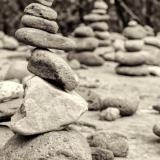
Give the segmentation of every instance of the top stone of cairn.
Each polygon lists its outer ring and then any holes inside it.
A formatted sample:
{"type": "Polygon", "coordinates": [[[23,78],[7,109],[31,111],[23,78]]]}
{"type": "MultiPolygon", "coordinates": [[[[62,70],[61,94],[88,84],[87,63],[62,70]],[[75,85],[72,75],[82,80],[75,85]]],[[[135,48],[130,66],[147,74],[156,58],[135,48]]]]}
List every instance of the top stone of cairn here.
{"type": "Polygon", "coordinates": [[[50,7],[51,5],[52,7],[52,5],[54,1],[55,0],[35,0],[38,2],[42,4],[50,7]]]}
{"type": "Polygon", "coordinates": [[[107,10],[108,9],[108,5],[102,0],[97,0],[94,4],[94,8],[97,9],[102,9],[107,10]]]}

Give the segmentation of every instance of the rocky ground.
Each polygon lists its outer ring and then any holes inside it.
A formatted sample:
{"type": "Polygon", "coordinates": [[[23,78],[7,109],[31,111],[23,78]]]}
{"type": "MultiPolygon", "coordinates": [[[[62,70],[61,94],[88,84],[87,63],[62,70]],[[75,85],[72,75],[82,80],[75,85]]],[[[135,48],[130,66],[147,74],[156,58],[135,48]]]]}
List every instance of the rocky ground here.
{"type": "MultiPolygon", "coordinates": [[[[87,70],[78,70],[77,72],[83,77],[87,77],[87,79],[95,80],[99,80],[101,84],[99,88],[95,89],[94,90],[103,97],[104,97],[107,92],[113,90],[119,92],[125,93],[126,95],[130,93],[135,92],[139,95],[141,100],[139,108],[137,112],[134,116],[125,118],[121,118],[117,120],[112,122],[100,121],[98,112],[88,112],[83,116],[81,120],[95,125],[101,129],[105,129],[109,131],[114,131],[122,133],[128,137],[130,149],[128,158],[124,158],[128,160],[158,160],[160,156],[160,139],[153,134],[152,130],[153,126],[156,122],[160,121],[160,115],[155,112],[152,108],[153,104],[155,104],[160,101],[160,78],[154,77],[129,77],[117,75],[114,71],[115,63],[108,62],[102,67],[98,67],[90,68],[87,70]]],[[[117,160],[119,160],[119,158],[114,158],[117,160]]]]}

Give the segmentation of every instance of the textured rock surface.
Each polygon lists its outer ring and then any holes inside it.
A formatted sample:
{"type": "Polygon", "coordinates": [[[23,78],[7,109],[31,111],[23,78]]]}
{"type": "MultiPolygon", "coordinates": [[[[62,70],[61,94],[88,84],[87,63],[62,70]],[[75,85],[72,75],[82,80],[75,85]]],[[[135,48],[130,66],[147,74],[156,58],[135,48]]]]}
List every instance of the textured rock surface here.
{"type": "Polygon", "coordinates": [[[19,98],[21,99],[13,99],[13,100],[1,103],[0,104],[0,121],[3,120],[9,119],[11,116],[15,114],[15,113],[21,105],[23,101],[23,99],[19,98]]]}
{"type": "Polygon", "coordinates": [[[93,91],[89,89],[87,89],[83,87],[78,87],[76,90],[78,94],[80,94],[88,103],[88,109],[91,110],[95,110],[93,111],[99,110],[101,109],[102,103],[101,97],[94,91],[93,91]]]}
{"type": "Polygon", "coordinates": [[[102,109],[105,109],[110,107],[117,108],[120,110],[120,114],[123,116],[129,116],[135,114],[136,110],[137,111],[139,104],[139,97],[134,95],[127,95],[129,96],[121,95],[115,95],[117,94],[110,96],[106,96],[103,102],[103,106],[102,109]]]}
{"type": "Polygon", "coordinates": [[[0,102],[7,101],[5,100],[10,100],[16,98],[22,97],[24,93],[23,85],[15,82],[9,81],[2,81],[4,82],[0,82],[0,102]]]}
{"type": "Polygon", "coordinates": [[[46,31],[52,33],[57,33],[59,28],[57,22],[48,20],[40,17],[36,17],[31,15],[24,15],[21,20],[21,21],[24,26],[38,29],[46,31]]]}
{"type": "Polygon", "coordinates": [[[77,75],[73,72],[69,65],[60,57],[54,53],[51,52],[47,50],[37,49],[35,49],[31,56],[30,61],[29,59],[28,69],[30,72],[40,77],[47,79],[54,80],[58,83],[64,88],[68,90],[72,90],[76,88],[78,85],[78,79],[77,75]]]}
{"type": "Polygon", "coordinates": [[[38,2],[44,5],[48,6],[52,6],[52,4],[54,0],[35,0],[38,2]]]}
{"type": "Polygon", "coordinates": [[[69,131],[50,132],[39,136],[34,137],[30,137],[14,136],[9,140],[3,149],[0,154],[0,159],[11,160],[43,160],[73,160],[91,160],[91,153],[90,149],[86,140],[82,135],[77,132],[72,130],[67,130],[69,131]]]}
{"type": "Polygon", "coordinates": [[[42,48],[50,48],[64,50],[69,50],[75,48],[75,44],[74,41],[68,38],[62,37],[64,36],[49,33],[45,31],[40,30],[32,28],[20,28],[22,29],[18,29],[16,33],[16,36],[18,40],[28,45],[31,45],[42,48]]]}
{"type": "Polygon", "coordinates": [[[15,115],[12,117],[11,122],[11,129],[15,132],[22,135],[31,135],[43,133],[50,131],[63,129],[65,126],[70,124],[76,121],[87,109],[87,105],[86,101],[77,94],[74,92],[65,92],[59,89],[55,86],[48,83],[42,79],[38,77],[33,77],[33,78],[27,81],[26,86],[25,93],[25,97],[24,101],[22,105],[15,115]]]}
{"type": "Polygon", "coordinates": [[[26,7],[24,11],[24,13],[35,16],[50,20],[54,20],[57,19],[57,14],[54,10],[49,7],[47,7],[43,5],[36,3],[32,3],[26,7]]]}
{"type": "Polygon", "coordinates": [[[103,110],[100,114],[100,120],[114,121],[115,120],[119,118],[120,118],[120,110],[117,108],[112,108],[110,107],[105,110],[103,110]]]}
{"type": "Polygon", "coordinates": [[[104,149],[97,147],[91,147],[92,156],[92,160],[114,160],[114,156],[112,151],[105,149],[104,149]]]}
{"type": "Polygon", "coordinates": [[[128,142],[127,138],[121,134],[117,133],[110,133],[106,131],[101,131],[97,132],[89,137],[88,136],[88,141],[91,147],[98,147],[104,149],[111,150],[113,153],[115,157],[126,157],[128,154],[129,149],[128,142]]]}

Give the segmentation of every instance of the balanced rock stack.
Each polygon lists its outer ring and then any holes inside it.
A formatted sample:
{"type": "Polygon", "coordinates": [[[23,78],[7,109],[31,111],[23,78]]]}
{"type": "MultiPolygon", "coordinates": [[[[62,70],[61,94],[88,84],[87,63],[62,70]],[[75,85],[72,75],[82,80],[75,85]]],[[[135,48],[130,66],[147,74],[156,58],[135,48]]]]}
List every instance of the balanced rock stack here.
{"type": "Polygon", "coordinates": [[[55,54],[47,49],[48,48],[68,50],[73,48],[74,44],[72,40],[56,34],[58,30],[58,26],[55,21],[57,17],[57,13],[50,8],[54,0],[37,0],[38,3],[33,3],[26,7],[25,14],[22,18],[22,22],[25,27],[20,29],[16,32],[16,37],[22,42],[36,47],[33,52],[29,60],[28,68],[31,73],[36,74],[25,81],[25,93],[22,105],[12,118],[10,128],[17,135],[9,140],[0,153],[0,159],[13,160],[21,160],[57,159],[71,160],[78,159],[74,157],[79,157],[79,160],[91,160],[91,154],[89,146],[85,138],[75,131],[69,128],[68,125],[73,123],[80,118],[80,117],[87,109],[87,104],[85,100],[77,94],[74,90],[78,84],[77,78],[76,76],[66,62],[55,54]],[[39,135],[33,137],[32,135],[39,135]]]}
{"type": "Polygon", "coordinates": [[[98,66],[103,65],[104,62],[102,58],[92,53],[98,46],[99,45],[99,41],[94,37],[95,35],[92,28],[83,24],[81,24],[81,25],[77,27],[73,33],[73,38],[76,43],[76,50],[75,48],[76,53],[73,52],[68,54],[68,60],[71,60],[75,59],[77,60],[82,64],[89,66],[98,66]]]}
{"type": "Polygon", "coordinates": [[[98,39],[99,43],[99,47],[95,50],[95,54],[96,53],[100,55],[106,52],[107,51],[107,47],[111,45],[111,41],[110,37],[109,28],[107,21],[109,20],[109,15],[107,15],[107,13],[108,5],[102,0],[96,0],[94,4],[94,7],[90,14],[84,16],[84,21],[94,30],[95,36],[98,39]]]}
{"type": "Polygon", "coordinates": [[[149,74],[149,72],[147,66],[144,65],[146,60],[145,55],[146,55],[145,51],[143,51],[144,44],[143,37],[144,39],[147,35],[147,33],[144,27],[140,25],[135,21],[131,21],[130,23],[129,21],[128,27],[125,28],[123,33],[126,38],[128,38],[129,39],[125,40],[125,50],[127,51],[123,52],[124,51],[117,52],[116,56],[116,60],[119,64],[116,69],[116,72],[119,74],[131,76],[145,76],[149,74]]]}

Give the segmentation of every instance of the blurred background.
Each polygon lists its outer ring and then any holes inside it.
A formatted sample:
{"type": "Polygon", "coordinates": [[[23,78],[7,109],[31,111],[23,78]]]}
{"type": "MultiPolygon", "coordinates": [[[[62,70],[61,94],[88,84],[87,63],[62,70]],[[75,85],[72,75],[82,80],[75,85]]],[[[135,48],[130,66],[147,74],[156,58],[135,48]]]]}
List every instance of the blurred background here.
{"type": "MultiPolygon", "coordinates": [[[[106,0],[107,4],[109,4],[109,10],[108,14],[112,17],[111,18],[109,22],[111,32],[112,31],[116,31],[121,32],[126,25],[127,25],[128,21],[132,19],[136,19],[140,24],[144,25],[148,25],[154,28],[155,32],[158,32],[160,28],[160,14],[159,10],[160,6],[160,0],[138,0],[133,2],[133,0],[106,0]]],[[[73,31],[76,26],[82,22],[83,22],[83,15],[84,15],[90,12],[93,6],[94,0],[55,0],[54,7],[54,8],[59,14],[58,20],[60,25],[60,31],[67,35],[73,31]]],[[[6,33],[10,35],[14,35],[15,31],[19,26],[20,22],[20,18],[23,14],[24,7],[28,4],[32,2],[34,2],[34,0],[0,0],[0,30],[2,30],[6,33]]]]}

